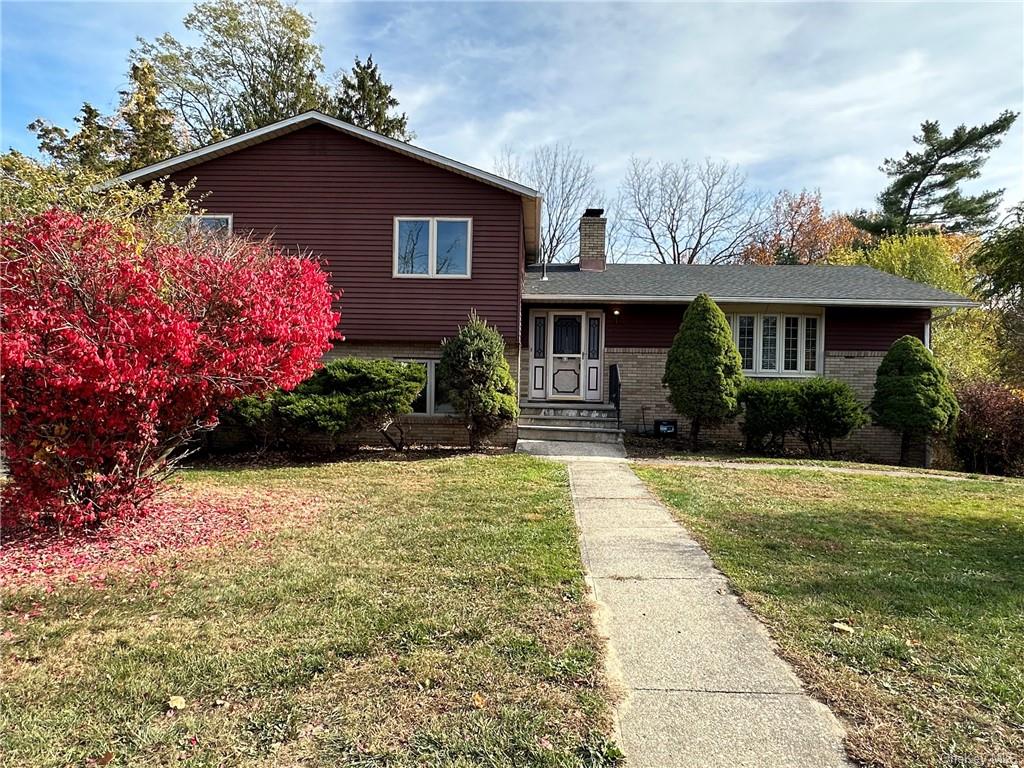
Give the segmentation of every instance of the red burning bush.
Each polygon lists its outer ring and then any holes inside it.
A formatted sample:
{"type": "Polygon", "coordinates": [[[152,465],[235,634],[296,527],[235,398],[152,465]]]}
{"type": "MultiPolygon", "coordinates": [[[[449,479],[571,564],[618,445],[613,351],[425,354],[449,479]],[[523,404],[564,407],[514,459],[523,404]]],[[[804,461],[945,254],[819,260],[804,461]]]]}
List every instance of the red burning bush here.
{"type": "Polygon", "coordinates": [[[173,453],[198,431],[213,424],[219,407],[239,396],[297,384],[315,369],[339,321],[325,274],[313,260],[283,254],[268,243],[184,233],[179,243],[167,244],[138,228],[87,219],[59,209],[2,227],[0,270],[2,301],[2,412],[5,456],[12,480],[3,490],[4,525],[81,526],[133,510],[155,490],[157,480],[173,466],[173,453]]]}
{"type": "Polygon", "coordinates": [[[1013,390],[997,382],[985,380],[972,380],[958,386],[956,394],[961,409],[954,440],[954,449],[967,470],[980,472],[1016,475],[1024,474],[1024,393],[1013,390]]]}

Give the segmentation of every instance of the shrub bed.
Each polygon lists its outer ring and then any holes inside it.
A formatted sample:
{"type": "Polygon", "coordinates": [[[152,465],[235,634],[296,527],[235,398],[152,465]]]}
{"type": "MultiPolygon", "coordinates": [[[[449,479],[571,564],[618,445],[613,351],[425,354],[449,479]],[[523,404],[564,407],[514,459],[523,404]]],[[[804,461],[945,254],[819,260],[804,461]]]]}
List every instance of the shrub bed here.
{"type": "Polygon", "coordinates": [[[834,455],[833,440],[847,437],[854,429],[867,424],[868,418],[851,387],[840,381],[816,377],[803,380],[748,380],[741,389],[739,399],[743,414],[741,429],[746,440],[747,449],[763,453],[782,453],[785,449],[785,437],[793,433],[801,438],[811,456],[834,455]]]}
{"type": "Polygon", "coordinates": [[[240,424],[264,447],[291,449],[317,444],[333,449],[347,436],[369,429],[380,431],[396,449],[404,449],[404,440],[398,420],[400,416],[412,412],[412,404],[425,385],[425,371],[421,365],[396,361],[348,357],[333,361],[325,365],[291,391],[276,390],[265,396],[250,396],[236,401],[223,420],[228,424],[240,424]],[[393,425],[398,427],[396,436],[388,431],[393,425]]]}

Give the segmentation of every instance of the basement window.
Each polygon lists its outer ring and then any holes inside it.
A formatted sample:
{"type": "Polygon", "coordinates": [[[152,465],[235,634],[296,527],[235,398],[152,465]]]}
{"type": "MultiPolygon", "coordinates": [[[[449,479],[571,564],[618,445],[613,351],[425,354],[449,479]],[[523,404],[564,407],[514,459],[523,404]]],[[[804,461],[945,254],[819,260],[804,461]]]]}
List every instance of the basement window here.
{"type": "Polygon", "coordinates": [[[472,220],[468,218],[426,217],[396,217],[394,221],[394,255],[393,276],[405,278],[423,277],[440,278],[466,278],[470,277],[472,228],[472,220]]]}
{"type": "Polygon", "coordinates": [[[438,360],[419,360],[405,359],[399,361],[422,366],[426,372],[426,384],[412,404],[413,414],[418,415],[448,415],[454,413],[454,408],[449,401],[448,388],[438,375],[438,360]]]}

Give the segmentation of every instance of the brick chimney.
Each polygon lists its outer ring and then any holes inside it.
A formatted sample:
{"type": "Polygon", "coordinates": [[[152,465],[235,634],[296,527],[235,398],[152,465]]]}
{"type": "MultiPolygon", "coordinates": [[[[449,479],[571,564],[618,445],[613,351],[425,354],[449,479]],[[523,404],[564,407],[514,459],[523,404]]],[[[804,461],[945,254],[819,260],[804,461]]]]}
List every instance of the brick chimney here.
{"type": "Polygon", "coordinates": [[[579,262],[581,271],[604,271],[606,267],[606,219],[603,215],[603,209],[597,208],[588,208],[580,219],[579,228],[579,262]]]}

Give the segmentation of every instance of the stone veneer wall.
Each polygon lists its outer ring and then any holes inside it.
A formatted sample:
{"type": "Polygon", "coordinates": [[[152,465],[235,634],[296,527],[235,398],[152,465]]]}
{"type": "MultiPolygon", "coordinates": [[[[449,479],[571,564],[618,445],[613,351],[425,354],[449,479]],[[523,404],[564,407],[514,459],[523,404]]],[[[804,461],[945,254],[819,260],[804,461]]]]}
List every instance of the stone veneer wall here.
{"type": "MultiPolygon", "coordinates": [[[[678,419],[680,434],[685,435],[688,428],[686,419],[675,413],[668,400],[667,389],[661,384],[668,348],[606,348],[605,365],[619,364],[622,393],[621,401],[623,426],[628,431],[652,430],[655,419],[678,419]]],[[[866,405],[871,399],[877,369],[884,352],[833,352],[825,353],[824,376],[846,381],[866,405]]],[[[848,440],[836,442],[836,450],[852,458],[863,458],[893,463],[899,458],[899,436],[887,429],[871,425],[856,431],[848,440]]],[[[737,422],[733,422],[705,432],[711,440],[733,447],[741,445],[743,441],[737,422]]],[[[924,448],[920,445],[911,459],[920,464],[923,460],[924,448]]],[[[607,402],[607,374],[603,399],[607,402]]],[[[527,350],[523,349],[523,362],[525,366],[527,350]]]]}

